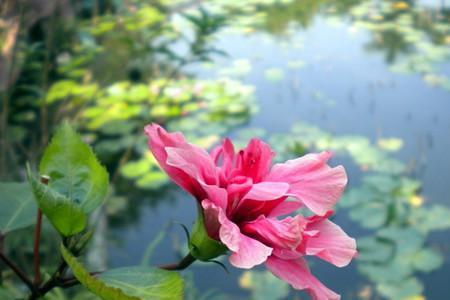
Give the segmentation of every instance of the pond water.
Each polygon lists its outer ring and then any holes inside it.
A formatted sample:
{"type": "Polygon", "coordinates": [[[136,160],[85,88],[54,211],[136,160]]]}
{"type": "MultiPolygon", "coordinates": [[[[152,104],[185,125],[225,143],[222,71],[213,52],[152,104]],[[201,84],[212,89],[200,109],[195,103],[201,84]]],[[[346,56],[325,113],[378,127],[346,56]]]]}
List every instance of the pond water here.
{"type": "MultiPolygon", "coordinates": [[[[332,220],[358,241],[359,255],[349,266],[340,269],[317,260],[309,260],[313,274],[345,299],[439,300],[448,298],[450,270],[450,51],[450,4],[445,1],[348,0],[146,1],[83,1],[76,5],[67,4],[66,11],[53,18],[43,17],[44,21],[18,37],[18,73],[11,72],[14,85],[5,95],[11,98],[8,129],[11,149],[1,148],[0,175],[9,180],[22,178],[25,160],[35,164],[53,129],[65,119],[73,123],[111,173],[111,195],[103,210],[91,218],[98,226],[87,262],[92,269],[143,264],[155,265],[177,261],[187,253],[187,242],[181,224],[190,228],[197,215],[195,200],[169,181],[149,153],[141,127],[151,122],[161,123],[170,130],[182,131],[191,141],[209,149],[227,135],[242,148],[251,137],[258,136],[272,145],[280,162],[306,153],[328,149],[335,153],[330,165],[343,165],[348,172],[349,184],[332,220]]],[[[306,299],[306,294],[289,289],[287,284],[275,279],[262,266],[248,272],[234,268],[222,257],[229,273],[216,264],[196,263],[183,273],[186,280],[185,299],[255,299],[259,300],[306,299]]],[[[10,252],[26,252],[25,242],[9,235],[10,252]]]]}
{"type": "MultiPolygon", "coordinates": [[[[330,134],[334,137],[366,137],[375,148],[385,149],[388,157],[406,166],[402,173],[388,167],[380,173],[393,174],[416,180],[422,185],[416,192],[424,202],[410,205],[419,210],[435,204],[450,208],[450,157],[446,154],[450,148],[450,88],[444,82],[450,74],[449,50],[449,6],[444,2],[430,0],[419,2],[369,1],[351,1],[346,5],[326,6],[312,10],[307,17],[296,12],[302,0],[261,11],[268,22],[261,27],[244,21],[252,16],[243,16],[238,20],[245,25],[227,27],[215,42],[216,47],[225,51],[229,56],[216,58],[213,63],[189,68],[191,74],[204,79],[230,76],[254,87],[254,97],[258,110],[247,122],[226,132],[226,136],[237,137],[243,131],[260,135],[268,141],[277,141],[272,137],[292,132],[292,126],[300,122],[319,128],[322,134],[330,134]],[[429,26],[445,24],[446,42],[433,43],[429,26]],[[416,21],[421,16],[437,21],[424,29],[416,21]],[[426,71],[413,67],[419,60],[420,56],[432,70],[426,71]],[[400,71],[402,62],[409,61],[409,69],[400,71]],[[434,53],[439,51],[447,53],[438,58],[434,53]],[[391,150],[388,141],[399,146],[391,150]],[[399,19],[402,14],[412,22],[399,19]]],[[[424,299],[445,299],[450,291],[447,282],[450,271],[450,232],[446,230],[437,232],[430,230],[424,234],[424,245],[441,254],[438,265],[427,273],[418,268],[398,275],[398,284],[413,294],[390,290],[389,284],[397,279],[388,279],[387,285],[369,270],[361,270],[357,266],[371,263],[367,257],[341,270],[315,261],[312,268],[315,275],[331,288],[343,295],[343,299],[378,299],[380,294],[392,299],[424,299]]],[[[188,197],[176,187],[170,187],[163,192],[148,196],[148,203],[157,198],[156,204],[141,208],[138,219],[131,224],[112,229],[112,234],[120,243],[107,246],[112,265],[125,265],[138,263],[160,228],[174,221],[190,225],[195,218],[194,200],[188,197]]],[[[203,291],[213,288],[233,299],[248,298],[250,291],[239,288],[240,271],[229,266],[230,274],[225,273],[219,266],[198,264],[192,268],[196,287],[203,291]]],[[[332,161],[333,165],[342,164],[347,168],[349,179],[348,191],[359,188],[382,161],[357,162],[353,156],[364,156],[369,149],[364,147],[350,155],[340,150],[353,143],[353,139],[346,139],[332,161]]],[[[351,236],[358,238],[376,235],[386,224],[361,226],[361,217],[349,217],[352,205],[339,210],[334,220],[351,236]]],[[[168,230],[168,237],[156,247],[151,262],[171,261],[177,259],[176,245],[183,252],[185,240],[181,229],[174,225],[168,230]]],[[[388,262],[380,272],[391,272],[393,268],[411,268],[407,262],[388,262]]],[[[323,147],[312,142],[306,148],[313,150],[323,147]]],[[[415,228],[417,224],[407,222],[401,228],[415,228]]],[[[307,5],[316,5],[307,1],[307,5]]]]}

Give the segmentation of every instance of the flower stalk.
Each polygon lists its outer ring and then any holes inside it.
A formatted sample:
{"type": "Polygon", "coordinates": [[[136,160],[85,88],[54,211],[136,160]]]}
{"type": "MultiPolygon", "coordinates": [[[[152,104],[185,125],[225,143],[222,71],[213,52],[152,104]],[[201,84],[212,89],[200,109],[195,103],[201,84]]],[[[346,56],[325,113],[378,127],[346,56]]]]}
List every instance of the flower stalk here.
{"type": "Polygon", "coordinates": [[[171,270],[178,271],[186,269],[189,266],[194,262],[196,261],[196,258],[189,253],[189,254],[186,255],[180,262],[171,264],[163,265],[159,266],[160,269],[171,270]]]}
{"type": "Polygon", "coordinates": [[[28,277],[26,273],[25,273],[13,262],[2,252],[0,252],[0,259],[15,273],[30,290],[34,292],[36,289],[33,283],[28,277]]]}

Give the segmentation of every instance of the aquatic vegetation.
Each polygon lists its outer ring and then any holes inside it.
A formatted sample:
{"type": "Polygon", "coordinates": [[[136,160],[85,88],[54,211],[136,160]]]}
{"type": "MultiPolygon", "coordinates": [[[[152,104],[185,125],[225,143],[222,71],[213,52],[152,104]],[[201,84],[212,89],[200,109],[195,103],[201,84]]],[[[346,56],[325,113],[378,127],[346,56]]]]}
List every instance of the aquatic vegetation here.
{"type": "Polygon", "coordinates": [[[361,227],[375,231],[372,234],[358,238],[358,247],[359,255],[357,261],[359,271],[375,284],[375,292],[389,299],[408,299],[422,294],[424,289],[423,285],[417,276],[418,272],[427,273],[439,268],[443,262],[443,253],[426,245],[431,232],[450,229],[450,209],[444,205],[436,204],[427,205],[420,194],[421,185],[420,181],[410,178],[403,163],[390,157],[389,152],[398,151],[403,143],[397,138],[379,139],[375,146],[365,137],[331,135],[317,127],[304,123],[298,123],[293,126],[291,133],[274,135],[271,140],[285,156],[298,155],[312,149],[317,150],[330,149],[341,155],[348,156],[367,174],[362,177],[362,184],[358,187],[352,186],[345,194],[339,206],[348,210],[348,216],[361,227]]]}
{"type": "Polygon", "coordinates": [[[425,247],[426,238],[431,232],[450,228],[450,223],[447,221],[450,215],[450,211],[447,207],[437,204],[423,206],[423,202],[418,194],[420,189],[420,182],[404,176],[375,173],[364,177],[361,187],[351,189],[344,198],[340,205],[349,209],[349,217],[363,227],[370,228],[376,230],[375,234],[357,239],[360,252],[358,267],[363,274],[376,284],[376,288],[378,293],[390,299],[405,299],[412,296],[420,295],[423,291],[423,285],[415,275],[418,272],[430,272],[439,268],[443,262],[443,254],[431,247],[425,247]],[[418,215],[423,216],[427,215],[442,220],[437,223],[433,218],[423,219],[417,219],[418,215]]]}
{"type": "MultiPolygon", "coordinates": [[[[37,213],[33,253],[34,280],[6,255],[2,246],[0,250],[0,258],[22,282],[27,289],[19,293],[19,297],[33,299],[40,298],[56,287],[66,288],[80,283],[96,295],[104,299],[169,299],[182,299],[183,281],[177,273],[150,267],[129,267],[92,274],[77,259],[94,235],[87,221],[89,215],[102,204],[106,197],[109,183],[107,171],[98,161],[90,147],[83,142],[80,137],[68,124],[64,124],[59,129],[46,149],[40,163],[39,170],[41,176],[40,180],[36,179],[28,166],[27,171],[29,184],[25,185],[17,183],[1,183],[8,193],[2,196],[7,198],[0,203],[2,212],[9,213],[0,215],[0,238],[3,242],[5,235],[13,231],[33,225],[28,215],[37,213]],[[41,277],[41,266],[39,256],[40,237],[42,224],[42,216],[46,217],[55,231],[59,234],[60,241],[59,252],[63,257],[51,276],[41,277]],[[70,268],[74,274],[73,278],[67,277],[66,272],[70,268]],[[13,204],[18,197],[22,198],[20,205],[13,204]],[[28,204],[31,197],[33,205],[28,204]]],[[[14,295],[14,290],[6,291],[2,288],[0,292],[4,295],[14,295]]]]}
{"type": "MultiPolygon", "coordinates": [[[[241,84],[236,81],[226,79],[212,80],[195,80],[183,79],[166,86],[157,103],[153,104],[151,100],[164,84],[163,80],[152,82],[146,90],[150,95],[139,100],[133,99],[130,104],[141,107],[135,115],[138,119],[134,123],[129,116],[122,116],[127,111],[123,109],[115,110],[115,115],[106,113],[111,106],[107,96],[105,103],[96,100],[94,109],[97,115],[90,115],[88,119],[98,123],[99,117],[110,119],[95,130],[111,134],[111,139],[103,136],[96,148],[101,152],[105,151],[109,152],[113,151],[117,152],[129,146],[129,143],[134,141],[129,136],[125,136],[118,140],[114,135],[125,128],[129,128],[129,132],[139,135],[142,127],[138,127],[147,113],[164,123],[173,130],[182,129],[189,138],[203,147],[208,148],[214,144],[230,129],[243,123],[256,111],[252,98],[252,88],[241,84]],[[112,124],[117,130],[115,134],[111,128],[112,124]]],[[[145,143],[143,139],[139,139],[139,143],[132,145],[141,156],[124,163],[121,173],[127,178],[135,181],[137,186],[146,189],[155,189],[168,182],[168,178],[158,167],[152,156],[148,154],[144,147],[145,143]]],[[[130,93],[125,90],[116,96],[122,100],[130,93]]]]}
{"type": "Polygon", "coordinates": [[[277,68],[269,68],[265,70],[264,74],[267,80],[269,81],[276,82],[282,80],[284,76],[283,71],[277,68]]]}
{"type": "Polygon", "coordinates": [[[245,271],[239,279],[239,284],[242,288],[247,289],[251,291],[251,300],[278,300],[285,299],[289,294],[289,286],[284,282],[278,280],[267,271],[245,271]]]}
{"type": "Polygon", "coordinates": [[[233,144],[227,139],[209,153],[193,144],[188,144],[181,132],[169,133],[157,124],[146,125],[145,131],[149,139],[149,147],[162,169],[182,188],[196,198],[199,208],[199,215],[190,240],[190,254],[185,258],[191,258],[208,261],[230,250],[229,262],[235,267],[248,269],[263,263],[276,276],[289,283],[294,289],[305,290],[317,299],[338,299],[339,295],[328,289],[311,274],[303,257],[309,255],[318,257],[339,267],[346,266],[356,254],[356,241],[349,237],[335,224],[328,220],[333,208],[343,191],[347,181],[345,171],[342,166],[332,168],[326,164],[331,155],[327,152],[306,155],[282,164],[276,164],[270,169],[273,153],[269,146],[258,139],[252,139],[245,149],[235,153],[233,144]],[[289,214],[303,206],[312,211],[315,215],[305,218],[301,215],[279,219],[278,217],[289,214]],[[293,197],[295,201],[287,201],[288,197],[293,197]]]}
{"type": "Polygon", "coordinates": [[[406,74],[420,74],[426,84],[450,90],[450,80],[446,74],[439,69],[439,64],[447,60],[450,56],[450,48],[445,40],[450,33],[450,27],[447,16],[436,11],[404,2],[398,2],[384,1],[379,5],[365,0],[350,10],[355,28],[362,28],[373,33],[373,39],[367,46],[368,50],[385,52],[386,61],[390,64],[390,68],[394,72],[406,74]]]}
{"type": "MultiPolygon", "coordinates": [[[[224,136],[231,136],[236,149],[245,149],[249,140],[256,137],[269,142],[276,153],[276,162],[330,149],[335,154],[331,163],[345,164],[350,182],[346,192],[336,208],[339,212],[333,220],[358,241],[359,253],[352,267],[333,272],[321,263],[311,264],[311,272],[349,299],[441,299],[447,291],[438,284],[448,273],[450,213],[445,196],[447,133],[448,129],[444,89],[449,90],[448,67],[450,35],[447,3],[433,4],[429,1],[365,0],[339,0],[315,1],[295,0],[205,1],[200,4],[190,1],[98,1],[82,0],[42,18],[20,27],[13,48],[14,64],[7,89],[0,91],[2,104],[0,120],[0,249],[27,274],[34,274],[32,238],[38,204],[29,184],[23,182],[25,161],[37,166],[51,136],[64,120],[70,120],[84,142],[88,143],[111,176],[107,200],[97,213],[87,213],[84,194],[92,179],[80,171],[80,188],[71,196],[61,186],[46,194],[51,202],[61,203],[63,215],[52,214],[45,202],[40,203],[53,222],[43,221],[40,250],[42,279],[48,279],[61,261],[54,251],[60,249],[61,236],[75,233],[85,226],[96,229],[86,253],[76,259],[66,255],[85,283],[98,292],[99,280],[111,283],[121,270],[103,278],[88,275],[81,269],[103,270],[110,266],[142,264],[145,269],[126,269],[131,277],[144,272],[142,283],[150,282],[149,252],[154,251],[151,261],[178,258],[190,249],[178,230],[166,230],[166,225],[173,221],[189,224],[194,221],[195,209],[184,206],[184,194],[172,185],[168,176],[148,149],[142,127],[149,122],[159,122],[169,131],[182,131],[187,140],[206,150],[219,145],[224,136]],[[158,231],[158,223],[164,224],[164,232],[158,231]],[[159,243],[146,243],[154,237],[159,243]],[[364,68],[368,62],[375,68],[364,68]],[[432,100],[429,108],[423,102],[432,100]]],[[[304,297],[268,271],[232,269],[226,280],[206,263],[199,263],[183,275],[185,299],[282,299],[304,297]],[[221,283],[213,288],[207,285],[205,278],[221,283]]],[[[0,271],[0,299],[26,298],[26,288],[12,271],[0,271]]],[[[20,20],[20,9],[0,17],[0,65],[8,51],[10,20],[20,20]]],[[[98,298],[80,286],[70,290],[55,288],[45,297],[52,300],[98,298]]],[[[191,251],[202,256],[193,246],[208,235],[191,235],[191,251]]],[[[194,233],[203,227],[205,220],[196,220],[194,233]]],[[[89,235],[75,234],[76,239],[88,239],[89,235]]],[[[25,20],[29,19],[29,9],[24,6],[25,20]]],[[[225,256],[220,256],[217,262],[227,264],[225,256]]],[[[46,190],[35,184],[39,195],[46,190]]],[[[309,214],[301,209],[292,213],[309,214]]]]}
{"type": "Polygon", "coordinates": [[[323,130],[316,126],[306,123],[298,122],[292,126],[291,132],[280,134],[274,134],[269,137],[269,141],[275,146],[275,150],[279,153],[282,160],[288,158],[293,154],[304,153],[305,149],[322,151],[323,150],[329,149],[338,154],[349,155],[362,171],[373,171],[386,172],[390,174],[398,174],[404,172],[406,168],[405,164],[398,160],[392,158],[386,150],[386,148],[391,148],[391,150],[398,150],[401,146],[401,142],[394,138],[388,139],[380,139],[377,145],[373,145],[368,137],[353,135],[345,135],[337,136],[323,130]]]}

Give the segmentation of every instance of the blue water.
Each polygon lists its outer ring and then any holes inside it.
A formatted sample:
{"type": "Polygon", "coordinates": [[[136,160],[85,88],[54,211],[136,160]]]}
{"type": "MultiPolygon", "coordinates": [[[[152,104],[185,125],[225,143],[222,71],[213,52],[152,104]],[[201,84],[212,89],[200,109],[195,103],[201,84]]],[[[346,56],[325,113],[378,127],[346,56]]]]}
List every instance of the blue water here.
{"type": "MultiPolygon", "coordinates": [[[[217,59],[214,68],[193,67],[190,71],[200,78],[209,78],[217,75],[220,70],[231,65],[233,60],[245,59],[250,61],[252,68],[250,72],[240,77],[242,81],[255,87],[255,97],[260,109],[245,126],[263,128],[269,133],[281,133],[289,131],[293,123],[300,121],[308,122],[336,135],[360,135],[368,137],[375,142],[378,137],[398,137],[404,141],[403,149],[393,155],[405,163],[415,163],[411,176],[423,182],[422,194],[427,203],[440,203],[450,206],[450,155],[450,93],[440,88],[428,86],[419,74],[396,74],[391,72],[382,52],[368,51],[366,46],[373,38],[372,33],[362,29],[355,30],[350,21],[343,19],[339,24],[331,23],[327,18],[318,16],[308,28],[295,27],[291,36],[274,37],[266,33],[254,32],[249,34],[227,33],[220,36],[215,46],[226,51],[230,56],[217,59]],[[277,68],[282,71],[283,79],[271,82],[264,75],[267,68],[277,68]],[[288,63],[293,60],[305,61],[306,65],[299,69],[288,68],[288,63]]],[[[138,263],[147,247],[161,227],[173,221],[181,222],[189,226],[195,218],[196,210],[193,200],[180,191],[171,194],[172,201],[161,201],[154,207],[148,206],[140,211],[139,221],[124,228],[112,230],[112,234],[119,242],[109,244],[110,258],[113,265],[130,265],[138,263]]],[[[354,263],[342,270],[317,261],[313,266],[314,273],[331,288],[341,293],[344,299],[354,298],[354,292],[368,281],[358,273],[354,263]]],[[[238,289],[238,278],[240,271],[230,267],[230,275],[215,265],[204,267],[200,263],[193,268],[197,287],[205,290],[213,284],[226,294],[246,296],[248,292],[238,289]]],[[[450,271],[450,263],[447,256],[443,267],[437,271],[421,276],[426,287],[425,296],[429,299],[446,299],[448,295],[448,275],[450,271]]],[[[152,257],[152,263],[169,262],[179,259],[173,245],[185,245],[185,240],[181,228],[174,224],[152,257]]],[[[359,236],[365,232],[347,218],[346,212],[342,211],[334,219],[350,236],[359,236]]],[[[336,157],[331,164],[344,164],[349,172],[349,188],[359,185],[361,172],[344,158],[336,157]]],[[[438,243],[448,253],[450,236],[448,232],[431,235],[429,243],[438,243]]],[[[443,73],[450,74],[450,63],[444,62],[440,66],[443,73]]],[[[436,1],[425,1],[424,5],[432,4],[436,1]]]]}

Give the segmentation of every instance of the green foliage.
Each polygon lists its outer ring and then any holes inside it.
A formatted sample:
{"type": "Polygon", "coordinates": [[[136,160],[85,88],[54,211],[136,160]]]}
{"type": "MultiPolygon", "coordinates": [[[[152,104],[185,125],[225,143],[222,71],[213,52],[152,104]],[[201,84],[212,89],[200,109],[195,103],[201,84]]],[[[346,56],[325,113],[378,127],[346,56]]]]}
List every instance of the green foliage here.
{"type": "Polygon", "coordinates": [[[428,234],[432,231],[441,230],[445,230],[450,228],[450,210],[448,207],[441,205],[434,205],[427,207],[423,207],[420,209],[412,210],[409,221],[411,225],[415,227],[424,234],[428,234]]]}
{"type": "Polygon", "coordinates": [[[349,215],[351,219],[360,223],[363,227],[372,228],[378,228],[386,225],[395,224],[405,224],[409,215],[410,206],[409,201],[413,197],[420,187],[418,182],[407,178],[394,175],[382,174],[371,174],[363,178],[363,187],[350,190],[341,202],[342,206],[351,208],[349,215]]]}
{"type": "Polygon", "coordinates": [[[106,170],[98,161],[90,147],[83,142],[78,134],[66,123],[58,129],[49,145],[46,149],[40,164],[40,173],[50,177],[49,187],[58,193],[49,193],[60,200],[62,195],[66,199],[76,204],[83,212],[88,213],[92,211],[102,203],[108,191],[108,174],[106,170]]]}
{"type": "Polygon", "coordinates": [[[78,262],[76,258],[61,244],[60,249],[65,261],[70,267],[74,275],[80,282],[84,286],[92,292],[101,298],[107,300],[138,300],[141,298],[126,295],[121,289],[113,287],[107,285],[102,281],[91,275],[89,273],[82,264],[78,262]]]}
{"type": "Polygon", "coordinates": [[[181,278],[177,273],[148,267],[131,267],[115,269],[105,272],[98,276],[92,276],[62,244],[61,247],[61,252],[65,260],[71,268],[76,278],[89,290],[101,298],[107,300],[148,300],[153,299],[157,300],[182,299],[183,293],[183,282],[181,278]]]}
{"type": "Polygon", "coordinates": [[[16,298],[20,296],[19,295],[8,289],[4,288],[1,285],[0,288],[0,300],[5,300],[14,299],[18,299],[16,298]]]}
{"type": "Polygon", "coordinates": [[[63,124],[55,134],[50,144],[46,149],[40,164],[40,173],[49,176],[50,180],[48,185],[43,184],[33,177],[29,169],[28,176],[36,200],[40,208],[60,234],[64,236],[70,236],[81,232],[86,228],[87,220],[87,215],[102,203],[108,190],[108,173],[100,164],[89,146],[84,143],[79,136],[68,124],[63,124]]]}
{"type": "MultiPolygon", "coordinates": [[[[276,159],[281,161],[291,158],[293,154],[300,155],[304,154],[306,149],[322,151],[325,150],[331,150],[338,154],[348,155],[363,171],[374,171],[392,174],[399,174],[405,171],[405,165],[401,162],[390,157],[389,153],[384,148],[387,145],[380,143],[384,146],[375,145],[367,138],[363,136],[335,136],[315,126],[302,122],[297,122],[292,127],[291,132],[284,134],[274,134],[269,137],[269,141],[274,147],[277,153],[276,159]]],[[[391,137],[390,141],[394,140],[396,144],[388,150],[393,152],[399,150],[401,145],[401,140],[392,138],[391,137]]]]}
{"type": "Polygon", "coordinates": [[[383,51],[392,72],[406,74],[420,74],[424,82],[429,85],[441,88],[450,91],[450,78],[438,68],[438,64],[444,62],[450,55],[450,50],[446,38],[450,33],[450,25],[445,19],[432,21],[431,12],[422,7],[405,2],[392,3],[384,0],[380,5],[366,1],[362,1],[350,10],[355,27],[365,29],[373,34],[373,38],[366,48],[372,51],[383,51]]]}
{"type": "Polygon", "coordinates": [[[136,297],[143,300],[151,299],[160,300],[179,300],[183,299],[183,281],[180,275],[176,272],[163,270],[151,267],[138,266],[140,267],[128,267],[109,270],[99,275],[99,279],[103,281],[106,285],[119,288],[128,295],[136,297]]]}
{"type": "Polygon", "coordinates": [[[78,204],[72,200],[34,178],[29,169],[28,170],[28,176],[34,195],[39,207],[55,228],[60,234],[67,237],[79,233],[85,229],[87,224],[87,219],[86,215],[78,204]]]}
{"type": "Polygon", "coordinates": [[[275,82],[280,81],[284,78],[284,74],[282,70],[278,68],[269,68],[265,70],[264,74],[266,79],[269,81],[275,82]]]}
{"type": "MultiPolygon", "coordinates": [[[[53,34],[51,39],[34,42],[20,41],[19,46],[27,49],[17,54],[18,67],[25,58],[25,67],[34,70],[37,79],[22,77],[16,89],[27,93],[13,94],[8,136],[12,143],[41,140],[34,125],[52,122],[41,118],[37,108],[44,103],[57,124],[60,118],[73,118],[105,162],[138,188],[157,190],[168,182],[168,178],[149,153],[142,130],[144,124],[154,121],[164,124],[169,130],[182,130],[189,140],[208,149],[231,130],[245,124],[257,108],[252,99],[252,88],[238,81],[223,79],[196,80],[182,69],[193,62],[211,61],[213,55],[225,53],[210,45],[215,35],[227,24],[227,30],[249,33],[256,30],[284,35],[291,33],[294,26],[308,27],[319,12],[328,16],[328,20],[350,10],[348,21],[349,30],[363,29],[373,37],[366,46],[366,50],[383,52],[393,72],[419,75],[427,85],[450,90],[450,79],[437,66],[449,57],[450,27],[446,16],[411,2],[343,0],[324,1],[284,0],[256,0],[242,1],[214,0],[201,4],[205,9],[188,8],[178,19],[180,1],[163,1],[169,7],[155,8],[152,3],[131,0],[126,6],[117,1],[99,1],[99,7],[93,7],[95,1],[87,1],[92,18],[75,16],[77,21],[63,44],[53,34]]],[[[441,205],[423,204],[419,182],[408,177],[406,165],[390,155],[403,147],[403,140],[396,138],[380,138],[375,141],[357,135],[337,136],[305,123],[298,123],[286,134],[267,135],[263,130],[237,130],[238,147],[253,136],[265,136],[274,146],[280,160],[302,155],[310,151],[330,149],[353,160],[363,174],[361,186],[353,187],[341,203],[356,224],[372,231],[369,236],[357,240],[359,249],[358,268],[375,286],[378,294],[389,299],[405,299],[423,293],[423,286],[416,276],[418,272],[430,272],[440,267],[443,260],[439,250],[427,246],[427,237],[432,231],[450,229],[450,209],[441,205]]],[[[62,126],[45,153],[40,172],[51,176],[49,188],[29,175],[38,204],[54,226],[64,237],[78,233],[86,227],[86,214],[100,205],[107,192],[107,175],[90,150],[73,131],[62,126]]],[[[89,276],[79,263],[74,266],[92,289],[117,287],[128,296],[144,294],[155,299],[155,289],[165,289],[173,283],[176,297],[162,292],[162,300],[181,297],[181,289],[177,280],[167,281],[148,268],[125,268],[107,272],[96,278],[89,276]]],[[[35,220],[35,205],[21,194],[30,193],[30,187],[15,183],[1,183],[0,230],[2,234],[31,225],[35,220]]],[[[265,272],[250,272],[251,283],[246,285],[255,299],[280,299],[288,294],[287,286],[265,272]]],[[[241,78],[252,70],[251,60],[239,59],[217,73],[221,76],[241,78]]],[[[191,240],[191,252],[208,239],[201,222],[197,220],[191,240]]],[[[277,81],[285,77],[281,69],[269,68],[263,72],[268,80],[277,81]]],[[[227,299],[207,290],[201,295],[195,293],[192,299],[227,299]]],[[[332,103],[322,92],[315,92],[313,96],[317,103],[332,103]]],[[[300,60],[287,62],[287,68],[299,69],[307,63],[300,60]]],[[[215,255],[215,251],[195,254],[204,261],[215,255]]],[[[127,205],[130,196],[116,195],[122,206],[127,205]]],[[[301,48],[303,41],[289,41],[289,47],[301,48]]],[[[89,239],[88,233],[78,245],[81,249],[89,239]]],[[[87,299],[86,294],[79,294],[72,299],[87,299]]],[[[55,292],[54,299],[66,298],[55,292]]],[[[0,298],[7,292],[0,287],[0,298]]],[[[20,76],[30,74],[26,68],[20,76]]],[[[163,237],[158,234],[155,244],[163,237]]],[[[77,246],[70,249],[76,254],[77,246]]],[[[155,249],[151,244],[148,253],[155,249]]]]}
{"type": "Polygon", "coordinates": [[[0,234],[3,235],[15,230],[33,225],[35,221],[35,217],[37,210],[37,206],[33,199],[33,195],[30,187],[28,183],[5,182],[0,182],[0,188],[1,192],[0,199],[0,234]]]}
{"type": "Polygon", "coordinates": [[[158,80],[151,83],[146,89],[148,93],[148,98],[130,100],[128,83],[114,89],[114,100],[99,101],[96,105],[94,114],[86,116],[87,124],[99,126],[97,130],[104,132],[111,136],[111,140],[103,138],[96,148],[101,153],[117,152],[129,146],[133,147],[139,155],[139,159],[131,160],[124,164],[120,173],[126,178],[134,181],[137,187],[144,189],[155,190],[168,183],[168,177],[159,167],[152,155],[148,153],[147,143],[142,133],[142,128],[149,120],[144,116],[148,113],[157,119],[166,120],[168,129],[173,131],[182,130],[189,140],[205,148],[209,148],[220,140],[220,136],[229,130],[245,122],[254,111],[252,99],[253,89],[234,80],[199,80],[183,79],[165,85],[165,80],[158,80]],[[125,106],[139,106],[139,112],[132,116],[125,117],[126,109],[117,109],[110,113],[111,109],[119,99],[131,102],[125,106]],[[120,139],[113,137],[126,127],[140,139],[130,140],[128,135],[120,139]],[[137,122],[132,122],[129,118],[135,118],[137,122]],[[152,100],[156,98],[160,94],[158,101],[152,100]]]}
{"type": "Polygon", "coordinates": [[[358,270],[375,283],[378,293],[389,299],[403,299],[418,295],[423,291],[423,284],[414,276],[418,272],[429,272],[440,268],[443,262],[442,254],[425,246],[427,234],[432,230],[450,228],[450,224],[446,220],[450,219],[450,211],[446,208],[436,204],[429,207],[423,207],[422,198],[416,194],[420,188],[420,182],[396,175],[380,174],[372,174],[364,177],[361,187],[350,190],[345,196],[341,204],[349,209],[349,216],[361,226],[377,230],[372,236],[358,239],[358,248],[360,254],[358,258],[358,270]],[[422,220],[417,217],[426,215],[427,219],[422,220]],[[439,210],[439,215],[430,212],[439,210]]]}
{"type": "Polygon", "coordinates": [[[420,182],[404,175],[405,167],[403,163],[390,157],[389,152],[398,151],[402,145],[402,140],[396,138],[380,139],[373,146],[367,138],[360,136],[334,136],[318,128],[305,123],[296,123],[292,129],[292,133],[280,134],[270,137],[271,143],[282,156],[282,160],[298,155],[296,148],[304,149],[331,150],[337,153],[347,155],[364,171],[361,185],[348,190],[339,204],[348,210],[349,217],[360,226],[375,231],[371,234],[357,239],[359,254],[357,261],[359,271],[375,284],[377,293],[389,299],[403,299],[420,295],[423,291],[423,286],[416,276],[417,272],[429,272],[440,268],[443,263],[443,258],[440,252],[426,246],[427,235],[432,231],[450,229],[450,211],[447,207],[436,204],[425,206],[423,197],[419,194],[421,186],[420,182]]]}

